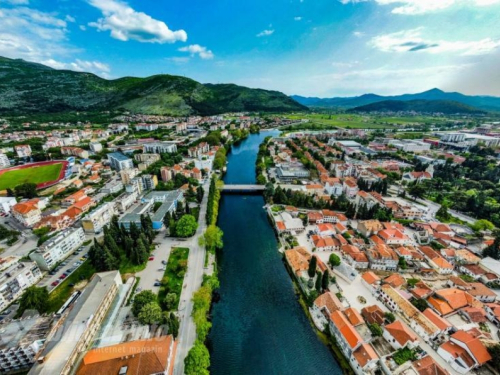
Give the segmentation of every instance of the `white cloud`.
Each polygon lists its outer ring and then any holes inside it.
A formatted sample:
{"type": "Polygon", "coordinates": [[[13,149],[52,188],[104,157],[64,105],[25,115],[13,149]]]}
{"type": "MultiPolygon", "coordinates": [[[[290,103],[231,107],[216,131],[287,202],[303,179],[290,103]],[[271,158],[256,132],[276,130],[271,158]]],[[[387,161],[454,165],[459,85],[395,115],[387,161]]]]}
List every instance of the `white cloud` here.
{"type": "Polygon", "coordinates": [[[369,44],[373,47],[384,52],[424,52],[437,54],[438,53],[458,53],[462,55],[481,55],[491,53],[500,47],[500,39],[485,38],[481,40],[467,41],[451,41],[428,39],[422,37],[422,28],[418,28],[379,36],[372,38],[369,44]]]}
{"type": "Polygon", "coordinates": [[[259,37],[264,37],[269,36],[273,34],[275,30],[273,29],[267,29],[262,31],[255,36],[259,37]]]}
{"type": "Polygon", "coordinates": [[[356,31],[352,33],[354,34],[353,35],[356,37],[360,38],[364,36],[365,34],[364,32],[356,31]]]}
{"type": "Polygon", "coordinates": [[[79,26],[80,30],[84,31],[88,30],[87,29],[85,25],[81,25],[79,26]]]}
{"type": "Polygon", "coordinates": [[[68,22],[74,23],[76,21],[75,18],[70,15],[66,15],[65,20],[68,22]]]}
{"type": "Polygon", "coordinates": [[[294,20],[297,21],[301,21],[302,19],[302,17],[301,16],[298,16],[294,17],[294,20]]]}
{"type": "Polygon", "coordinates": [[[88,72],[96,74],[107,78],[110,68],[107,64],[97,61],[86,61],[77,59],[73,62],[67,63],[59,61],[53,59],[49,59],[39,62],[45,65],[49,66],[55,69],[59,69],[70,70],[81,72],[88,72]]]}
{"type": "MultiPolygon", "coordinates": [[[[391,5],[396,6],[392,9],[392,13],[398,14],[413,15],[423,14],[443,10],[451,7],[457,5],[482,6],[487,6],[500,3],[500,0],[373,0],[380,5],[391,5]]],[[[371,0],[338,0],[343,4],[354,4],[369,1],[371,0]]]]}
{"type": "Polygon", "coordinates": [[[202,59],[213,59],[214,55],[212,51],[207,49],[206,47],[201,46],[197,44],[193,44],[195,45],[190,45],[185,47],[179,48],[179,51],[183,52],[187,52],[191,54],[191,56],[197,55],[202,59]]]}
{"type": "Polygon", "coordinates": [[[89,26],[97,28],[100,31],[110,31],[111,37],[123,41],[134,40],[146,43],[173,43],[179,41],[187,41],[187,33],[183,30],[171,31],[163,21],[157,20],[142,12],[138,12],[131,8],[127,3],[117,0],[88,0],[89,4],[99,9],[102,13],[104,17],[99,19],[95,22],[89,23],[89,26]]]}

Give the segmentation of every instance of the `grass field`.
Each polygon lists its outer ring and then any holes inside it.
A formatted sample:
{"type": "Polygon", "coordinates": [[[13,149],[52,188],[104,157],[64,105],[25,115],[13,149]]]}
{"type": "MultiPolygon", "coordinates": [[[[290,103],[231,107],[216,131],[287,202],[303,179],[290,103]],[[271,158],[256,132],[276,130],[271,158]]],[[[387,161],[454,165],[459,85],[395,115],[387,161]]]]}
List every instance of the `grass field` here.
{"type": "MultiPolygon", "coordinates": [[[[289,118],[297,120],[306,119],[310,120],[309,125],[313,124],[323,126],[326,130],[328,127],[367,129],[371,129],[392,128],[393,126],[386,124],[384,124],[376,120],[369,116],[364,116],[352,114],[299,114],[297,115],[288,115],[289,118]]],[[[301,124],[305,126],[309,124],[301,124]]]]}
{"type": "Polygon", "coordinates": [[[180,299],[184,277],[186,271],[187,261],[190,249],[178,247],[179,248],[173,248],[170,254],[165,272],[163,277],[167,284],[161,287],[158,295],[158,299],[163,309],[166,310],[164,300],[168,293],[175,293],[177,297],[174,310],[176,310],[180,299]]]}
{"type": "Polygon", "coordinates": [[[39,184],[51,181],[58,180],[63,164],[55,164],[39,166],[35,166],[31,168],[27,168],[15,170],[7,171],[0,175],[0,190],[4,190],[9,188],[13,188],[24,183],[32,183],[39,184]]]}

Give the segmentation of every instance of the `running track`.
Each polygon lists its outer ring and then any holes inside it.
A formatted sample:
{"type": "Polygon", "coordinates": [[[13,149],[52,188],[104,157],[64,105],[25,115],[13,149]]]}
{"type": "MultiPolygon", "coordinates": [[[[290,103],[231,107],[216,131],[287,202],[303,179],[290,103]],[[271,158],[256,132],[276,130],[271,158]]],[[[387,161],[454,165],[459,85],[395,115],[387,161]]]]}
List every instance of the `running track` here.
{"type": "Polygon", "coordinates": [[[0,177],[6,172],[15,170],[32,168],[35,167],[50,165],[57,164],[62,164],[62,167],[59,176],[56,180],[48,181],[37,185],[37,189],[42,189],[53,185],[64,179],[66,171],[67,170],[69,162],[60,160],[58,161],[48,161],[32,163],[27,164],[4,169],[0,170],[0,177]]]}

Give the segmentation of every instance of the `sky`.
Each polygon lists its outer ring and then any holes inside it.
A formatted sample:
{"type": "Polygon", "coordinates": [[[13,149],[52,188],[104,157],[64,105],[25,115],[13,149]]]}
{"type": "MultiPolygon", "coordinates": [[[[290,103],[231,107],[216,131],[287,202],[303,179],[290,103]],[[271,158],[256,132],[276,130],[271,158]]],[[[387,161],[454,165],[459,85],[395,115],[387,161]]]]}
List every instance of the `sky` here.
{"type": "Polygon", "coordinates": [[[233,83],[250,87],[277,90],[289,94],[323,97],[350,96],[372,93],[387,95],[419,92],[437,87],[446,91],[457,91],[472,95],[500,95],[500,0],[164,0],[0,0],[0,56],[38,62],[55,68],[91,72],[108,79],[130,76],[143,77],[156,74],[182,75],[204,83],[233,83]]]}

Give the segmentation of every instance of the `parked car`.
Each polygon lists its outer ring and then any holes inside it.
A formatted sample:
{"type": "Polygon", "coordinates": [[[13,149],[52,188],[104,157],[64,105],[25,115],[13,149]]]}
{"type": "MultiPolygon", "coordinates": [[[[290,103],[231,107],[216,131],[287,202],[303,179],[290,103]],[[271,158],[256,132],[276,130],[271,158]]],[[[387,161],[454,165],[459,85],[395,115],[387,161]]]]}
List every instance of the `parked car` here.
{"type": "Polygon", "coordinates": [[[51,283],[52,286],[57,286],[59,283],[57,280],[51,283]]]}
{"type": "Polygon", "coordinates": [[[154,285],[155,287],[159,287],[161,285],[160,282],[155,282],[154,285]]]}
{"type": "Polygon", "coordinates": [[[162,264],[165,265],[168,263],[164,260],[162,260],[162,264]]]}
{"type": "Polygon", "coordinates": [[[154,257],[152,256],[151,257],[150,256],[148,260],[150,261],[153,261],[154,259],[154,257]]]}

